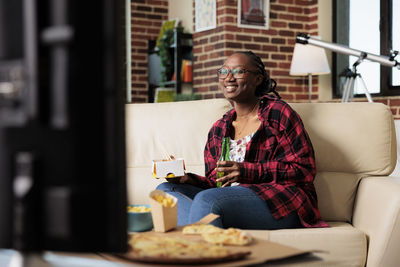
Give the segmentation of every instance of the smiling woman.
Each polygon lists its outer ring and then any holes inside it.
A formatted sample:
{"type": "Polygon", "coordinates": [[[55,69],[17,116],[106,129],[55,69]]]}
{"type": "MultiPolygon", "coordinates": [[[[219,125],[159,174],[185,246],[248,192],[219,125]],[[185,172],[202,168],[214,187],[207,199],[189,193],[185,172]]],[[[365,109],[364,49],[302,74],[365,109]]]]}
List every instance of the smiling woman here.
{"type": "Polygon", "coordinates": [[[175,196],[178,200],[178,225],[194,223],[209,213],[214,213],[221,216],[212,223],[220,227],[232,227],[248,229],[274,229],[304,227],[321,227],[328,226],[320,218],[314,186],[315,166],[314,152],[311,142],[299,116],[290,106],[281,100],[275,89],[276,84],[269,76],[260,58],[250,51],[233,53],[218,71],[219,84],[224,96],[233,104],[233,109],[229,111],[213,125],[209,132],[204,154],[206,177],[200,176],[190,172],[177,179],[161,184],[157,188],[175,196]],[[229,160],[219,161],[222,150],[228,144],[229,160]],[[216,187],[219,183],[223,184],[221,188],[216,187]]]}

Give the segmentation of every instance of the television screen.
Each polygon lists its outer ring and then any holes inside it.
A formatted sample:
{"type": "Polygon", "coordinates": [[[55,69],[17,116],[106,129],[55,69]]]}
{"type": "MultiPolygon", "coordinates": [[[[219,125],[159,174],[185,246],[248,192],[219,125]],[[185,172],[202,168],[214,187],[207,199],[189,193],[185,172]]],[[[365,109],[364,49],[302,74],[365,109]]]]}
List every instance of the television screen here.
{"type": "Polygon", "coordinates": [[[67,251],[94,251],[121,252],[126,250],[127,239],[126,216],[125,141],[124,107],[125,86],[124,52],[125,48],[124,11],[125,2],[121,0],[103,0],[95,1],[63,0],[56,1],[0,0],[0,247],[26,251],[56,250],[67,251]]]}

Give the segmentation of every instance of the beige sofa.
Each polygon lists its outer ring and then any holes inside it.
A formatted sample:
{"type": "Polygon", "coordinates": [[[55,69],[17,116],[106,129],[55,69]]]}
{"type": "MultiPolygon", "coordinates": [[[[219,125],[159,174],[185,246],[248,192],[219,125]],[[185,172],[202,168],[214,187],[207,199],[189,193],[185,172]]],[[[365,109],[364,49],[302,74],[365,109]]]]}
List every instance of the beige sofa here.
{"type": "MultiPolygon", "coordinates": [[[[390,109],[383,104],[371,103],[296,103],[291,105],[301,116],[315,148],[317,167],[316,186],[321,214],[331,227],[315,229],[297,229],[268,231],[269,240],[304,249],[320,250],[314,254],[324,260],[316,266],[358,266],[379,267],[400,266],[400,180],[387,176],[394,170],[396,159],[396,140],[393,119],[390,109]]],[[[130,104],[126,105],[127,135],[127,165],[129,202],[133,204],[148,203],[148,193],[164,180],[155,180],[151,174],[152,159],[163,159],[163,146],[173,155],[184,158],[187,171],[204,174],[203,151],[208,131],[213,123],[232,107],[224,98],[184,102],[149,104],[130,104]]]]}

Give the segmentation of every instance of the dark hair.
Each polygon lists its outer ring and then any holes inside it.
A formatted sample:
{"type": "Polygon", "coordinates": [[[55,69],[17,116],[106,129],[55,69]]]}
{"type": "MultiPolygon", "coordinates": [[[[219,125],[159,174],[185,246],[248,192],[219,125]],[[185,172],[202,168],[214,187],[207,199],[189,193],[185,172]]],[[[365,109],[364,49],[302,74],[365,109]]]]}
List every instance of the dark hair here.
{"type": "Polygon", "coordinates": [[[255,92],[256,96],[260,96],[265,95],[272,92],[274,94],[280,99],[281,98],[279,94],[276,90],[276,85],[277,85],[276,81],[270,78],[269,75],[265,69],[265,66],[260,57],[255,54],[251,51],[240,51],[233,53],[236,54],[243,54],[249,57],[253,65],[257,67],[259,74],[261,74],[263,78],[262,82],[256,87],[256,91],[255,92]]]}

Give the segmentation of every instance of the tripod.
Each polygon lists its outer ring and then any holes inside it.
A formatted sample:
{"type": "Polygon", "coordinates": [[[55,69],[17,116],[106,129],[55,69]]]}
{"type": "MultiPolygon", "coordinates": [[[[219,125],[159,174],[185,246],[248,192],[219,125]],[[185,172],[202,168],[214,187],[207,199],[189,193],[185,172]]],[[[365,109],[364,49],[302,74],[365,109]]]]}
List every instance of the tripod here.
{"type": "Polygon", "coordinates": [[[340,76],[345,77],[345,81],[341,86],[342,98],[342,102],[350,102],[353,100],[355,83],[357,78],[361,81],[364,91],[365,94],[368,100],[368,102],[372,103],[373,101],[364,81],[361,75],[362,74],[357,73],[357,66],[367,57],[367,53],[363,52],[362,51],[358,59],[354,64],[353,62],[353,67],[351,71],[348,67],[338,76],[340,76]]]}

